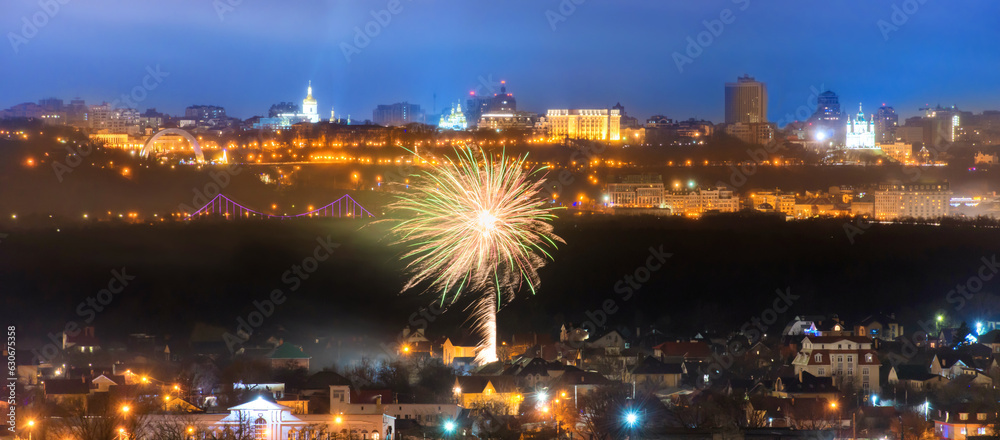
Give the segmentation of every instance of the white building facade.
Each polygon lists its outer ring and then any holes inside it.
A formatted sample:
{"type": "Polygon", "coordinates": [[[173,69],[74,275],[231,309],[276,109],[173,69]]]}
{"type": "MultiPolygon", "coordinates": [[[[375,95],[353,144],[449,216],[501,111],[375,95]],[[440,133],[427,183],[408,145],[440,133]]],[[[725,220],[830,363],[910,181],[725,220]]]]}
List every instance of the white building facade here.
{"type": "Polygon", "coordinates": [[[846,149],[872,149],[876,148],[875,139],[876,134],[874,117],[868,119],[867,120],[859,104],[859,112],[854,119],[848,119],[845,146],[846,149]]]}

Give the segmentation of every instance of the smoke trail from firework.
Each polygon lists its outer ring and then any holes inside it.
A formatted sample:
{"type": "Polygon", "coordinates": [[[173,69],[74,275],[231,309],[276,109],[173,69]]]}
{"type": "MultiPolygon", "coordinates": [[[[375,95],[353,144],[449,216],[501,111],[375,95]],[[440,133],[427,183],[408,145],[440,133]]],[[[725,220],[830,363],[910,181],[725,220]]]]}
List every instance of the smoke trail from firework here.
{"type": "Polygon", "coordinates": [[[526,171],[525,156],[514,158],[503,155],[495,160],[483,152],[478,156],[469,149],[454,152],[454,157],[425,172],[390,207],[395,217],[404,218],[392,229],[399,242],[407,247],[404,255],[411,278],[404,287],[404,291],[426,283],[428,290],[440,292],[442,301],[455,302],[464,292],[482,295],[474,304],[473,318],[484,341],[477,356],[477,362],[496,361],[496,311],[525,286],[534,293],[540,281],[537,271],[552,257],[546,250],[562,240],[554,234],[550,223],[555,217],[540,194],[543,183],[538,171],[526,171]]]}

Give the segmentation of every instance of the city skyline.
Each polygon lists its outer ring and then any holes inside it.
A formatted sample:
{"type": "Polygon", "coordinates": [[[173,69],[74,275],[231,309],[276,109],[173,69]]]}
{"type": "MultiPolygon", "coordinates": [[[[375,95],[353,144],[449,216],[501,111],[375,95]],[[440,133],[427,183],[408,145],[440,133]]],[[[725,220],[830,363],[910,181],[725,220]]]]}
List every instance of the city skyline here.
{"type": "MultiPolygon", "coordinates": [[[[723,120],[723,84],[747,73],[769,86],[769,121],[781,120],[815,98],[816,91],[835,90],[844,104],[860,102],[872,110],[884,104],[895,107],[902,118],[917,115],[920,107],[943,105],[977,112],[995,107],[993,98],[978,91],[996,85],[997,61],[983,57],[969,61],[968,55],[987,52],[989,37],[970,41],[925,30],[928,26],[971,26],[996,13],[997,5],[971,5],[957,12],[930,1],[909,14],[898,6],[855,3],[853,7],[765,5],[739,1],[692,5],[614,5],[594,1],[577,4],[515,2],[501,8],[438,3],[427,5],[399,2],[390,13],[387,2],[326,6],[323,14],[293,5],[276,12],[268,6],[219,2],[175,8],[160,4],[110,9],[106,3],[87,9],[60,4],[51,15],[35,2],[16,4],[5,24],[10,46],[3,51],[4,64],[22,67],[3,72],[4,81],[22,85],[5,96],[3,107],[54,96],[67,100],[80,96],[89,103],[110,102],[140,83],[150,67],[168,74],[137,106],[174,114],[193,104],[219,105],[240,119],[264,114],[273,103],[301,99],[303,84],[313,81],[320,114],[352,115],[352,119],[369,119],[376,105],[407,101],[419,105],[429,113],[440,114],[474,90],[489,95],[504,78],[524,109],[540,113],[552,108],[608,108],[618,102],[640,119],[661,113],[675,119],[723,120]],[[68,75],[66,70],[41,67],[54,56],[69,66],[103,58],[95,67],[68,75]],[[361,47],[355,35],[371,23],[373,38],[361,47]],[[94,27],[111,20],[127,23],[105,32],[94,32],[94,27]],[[263,26],[273,27],[279,38],[246,32],[263,26]],[[607,60],[594,59],[583,48],[610,51],[607,60]],[[469,21],[448,17],[491,16],[471,29],[469,21]],[[109,43],[121,48],[142,47],[137,53],[108,51],[109,43]],[[439,32],[426,32],[430,20],[444,22],[439,32]],[[617,31],[612,39],[597,40],[603,28],[617,31]],[[45,13],[44,27],[24,24],[45,13]],[[667,17],[684,17],[674,26],[664,27],[667,17]],[[641,42],[651,38],[661,42],[651,49],[641,42]],[[457,46],[464,57],[448,57],[457,46]],[[205,73],[205,61],[212,61],[212,73],[205,73]],[[901,80],[898,72],[918,72],[901,80]],[[962,61],[962,71],[950,67],[962,61]],[[281,66],[273,74],[266,66],[281,66]],[[622,25],[632,19],[637,26],[622,25]]],[[[997,31],[988,26],[978,26],[988,33],[997,31]]]]}

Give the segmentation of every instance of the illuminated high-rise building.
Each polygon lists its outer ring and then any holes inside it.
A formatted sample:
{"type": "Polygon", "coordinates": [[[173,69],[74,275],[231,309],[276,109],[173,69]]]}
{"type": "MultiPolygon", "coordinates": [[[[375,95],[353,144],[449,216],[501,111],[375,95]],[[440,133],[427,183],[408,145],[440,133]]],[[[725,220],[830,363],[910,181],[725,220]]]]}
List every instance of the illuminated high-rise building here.
{"type": "Polygon", "coordinates": [[[961,122],[961,112],[953,106],[949,108],[943,108],[939,105],[935,108],[920,108],[925,114],[925,142],[935,147],[941,145],[955,142],[959,137],[961,122]]]}
{"type": "Polygon", "coordinates": [[[373,112],[373,122],[379,125],[390,126],[399,126],[417,122],[424,122],[425,116],[419,105],[403,102],[389,105],[378,105],[373,112]]]}
{"type": "Polygon", "coordinates": [[[466,116],[471,125],[475,126],[482,116],[488,114],[515,114],[517,110],[516,99],[512,94],[507,92],[506,88],[505,81],[501,81],[501,85],[499,93],[493,93],[492,96],[488,95],[477,95],[475,91],[470,92],[470,97],[467,101],[467,105],[466,116]]]}
{"type": "Polygon", "coordinates": [[[839,125],[842,117],[841,108],[837,94],[831,91],[827,91],[820,94],[817,98],[817,108],[811,120],[831,122],[839,125]]]}
{"type": "Polygon", "coordinates": [[[810,129],[812,138],[817,140],[822,141],[843,137],[844,129],[844,121],[840,103],[837,94],[831,91],[825,91],[817,96],[817,107],[815,112],[809,119],[810,129]]]}
{"type": "Polygon", "coordinates": [[[767,109],[768,101],[766,85],[746,75],[737,79],[737,83],[725,83],[725,124],[744,123],[767,123],[767,109]]]}
{"type": "Polygon", "coordinates": [[[855,118],[849,119],[847,123],[847,131],[845,145],[845,149],[872,149],[876,147],[875,142],[875,125],[874,118],[866,119],[866,118],[859,103],[859,111],[855,118]]]}
{"type": "Polygon", "coordinates": [[[896,138],[896,130],[898,126],[898,116],[892,107],[883,105],[877,112],[875,119],[876,141],[882,144],[891,144],[895,142],[896,138]]]}

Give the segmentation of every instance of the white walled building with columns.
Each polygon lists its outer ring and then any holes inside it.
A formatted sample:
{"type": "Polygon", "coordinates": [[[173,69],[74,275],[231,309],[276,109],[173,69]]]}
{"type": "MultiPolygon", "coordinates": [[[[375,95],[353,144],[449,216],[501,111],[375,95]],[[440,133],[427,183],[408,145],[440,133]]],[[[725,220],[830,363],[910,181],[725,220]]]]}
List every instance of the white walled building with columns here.
{"type": "Polygon", "coordinates": [[[293,414],[293,409],[262,398],[256,399],[228,409],[230,413],[212,414],[159,415],[150,417],[150,427],[161,427],[173,424],[184,424],[178,427],[195,440],[210,437],[212,433],[217,439],[224,431],[240,432],[255,440],[344,440],[348,439],[367,440],[392,440],[395,432],[395,417],[381,412],[366,412],[362,414],[345,413],[341,414],[293,414]]]}

